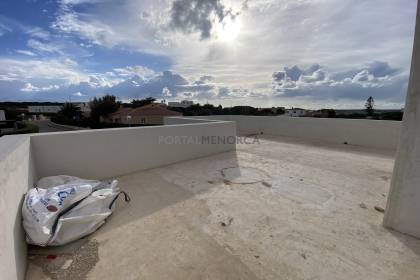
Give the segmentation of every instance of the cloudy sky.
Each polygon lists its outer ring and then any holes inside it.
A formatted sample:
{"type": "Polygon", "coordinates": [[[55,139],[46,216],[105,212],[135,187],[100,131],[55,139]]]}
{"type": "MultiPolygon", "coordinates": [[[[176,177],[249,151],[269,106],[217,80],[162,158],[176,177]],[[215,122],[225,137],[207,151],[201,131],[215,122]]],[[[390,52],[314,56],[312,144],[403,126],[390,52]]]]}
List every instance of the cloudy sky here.
{"type": "Polygon", "coordinates": [[[117,95],[121,101],[152,96],[158,99],[173,100],[186,99],[223,105],[282,106],[300,106],[312,108],[360,108],[369,96],[373,96],[379,108],[399,108],[403,106],[409,71],[415,20],[416,0],[112,0],[1,0],[0,5],[0,100],[83,101],[108,93],[117,95]]]}

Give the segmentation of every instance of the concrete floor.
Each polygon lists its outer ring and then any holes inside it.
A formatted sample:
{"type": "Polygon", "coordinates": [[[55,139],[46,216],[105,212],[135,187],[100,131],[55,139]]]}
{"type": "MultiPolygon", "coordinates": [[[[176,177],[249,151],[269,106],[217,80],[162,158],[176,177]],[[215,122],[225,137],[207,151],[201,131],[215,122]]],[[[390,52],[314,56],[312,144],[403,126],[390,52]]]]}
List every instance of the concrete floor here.
{"type": "Polygon", "coordinates": [[[265,136],[259,144],[238,146],[237,151],[171,165],[120,177],[120,186],[132,196],[131,204],[118,203],[117,209],[104,226],[88,238],[60,248],[30,249],[27,279],[219,279],[320,279],[324,280],[357,279],[395,279],[420,280],[420,240],[390,231],[382,227],[383,214],[373,208],[385,206],[393,163],[393,154],[345,145],[331,145],[265,136]]]}

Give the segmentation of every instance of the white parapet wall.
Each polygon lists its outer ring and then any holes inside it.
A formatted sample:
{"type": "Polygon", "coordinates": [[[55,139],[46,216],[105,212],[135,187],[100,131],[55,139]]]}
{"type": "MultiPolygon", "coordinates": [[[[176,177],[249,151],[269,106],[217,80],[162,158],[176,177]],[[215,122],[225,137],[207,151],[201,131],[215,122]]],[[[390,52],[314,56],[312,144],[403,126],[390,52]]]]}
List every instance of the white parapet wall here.
{"type": "Polygon", "coordinates": [[[21,224],[21,208],[24,195],[29,187],[33,186],[36,177],[34,165],[30,147],[30,136],[5,136],[0,139],[0,242],[0,279],[23,279],[25,275],[26,265],[26,244],[24,240],[24,235],[21,224]]]}
{"type": "Polygon", "coordinates": [[[215,120],[207,118],[202,118],[193,117],[195,118],[187,117],[165,117],[164,120],[164,124],[167,125],[173,125],[188,124],[207,123],[212,122],[216,122],[223,121],[223,119],[219,120],[215,119],[215,120]]]}
{"type": "Polygon", "coordinates": [[[234,122],[211,122],[207,121],[190,124],[167,126],[124,128],[35,134],[19,136],[7,136],[0,138],[0,275],[0,279],[24,279],[26,268],[26,245],[21,224],[21,209],[24,195],[29,188],[34,186],[37,178],[48,176],[63,174],[95,179],[108,178],[178,162],[234,150],[236,146],[236,130],[234,122]]]}
{"type": "Polygon", "coordinates": [[[152,168],[168,164],[232,150],[236,147],[234,139],[235,135],[235,122],[212,122],[171,126],[164,126],[108,129],[70,132],[37,134],[33,135],[31,139],[37,171],[39,177],[63,174],[68,174],[81,177],[101,179],[152,168]]]}
{"type": "Polygon", "coordinates": [[[190,118],[231,121],[236,121],[237,135],[262,134],[260,133],[280,136],[291,137],[334,143],[356,145],[380,149],[396,150],[399,139],[401,127],[401,122],[397,121],[358,119],[318,118],[274,116],[255,116],[227,115],[217,116],[199,116],[190,118]]]}

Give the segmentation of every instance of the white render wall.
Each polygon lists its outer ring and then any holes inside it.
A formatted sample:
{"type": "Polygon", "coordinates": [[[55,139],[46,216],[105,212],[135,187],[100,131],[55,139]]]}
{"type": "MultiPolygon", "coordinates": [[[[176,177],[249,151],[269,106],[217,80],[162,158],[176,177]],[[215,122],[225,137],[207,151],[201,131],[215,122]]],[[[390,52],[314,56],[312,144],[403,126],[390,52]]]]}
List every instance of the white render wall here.
{"type": "Polygon", "coordinates": [[[203,119],[198,118],[182,117],[165,117],[164,120],[164,125],[170,125],[189,124],[208,123],[215,122],[219,122],[219,120],[215,120],[207,119],[203,118],[203,119]]]}
{"type": "Polygon", "coordinates": [[[420,5],[418,5],[414,44],[410,77],[400,142],[397,153],[391,183],[391,187],[387,205],[385,212],[384,225],[395,230],[420,238],[420,78],[420,5]]]}
{"type": "Polygon", "coordinates": [[[324,118],[298,118],[282,116],[254,116],[228,115],[216,116],[206,116],[190,117],[193,118],[218,120],[235,121],[238,135],[261,134],[268,134],[280,136],[302,138],[307,139],[341,144],[345,142],[351,145],[358,145],[373,148],[395,150],[398,144],[401,127],[401,122],[397,121],[356,119],[324,118]]]}
{"type": "Polygon", "coordinates": [[[212,122],[204,124],[189,124],[170,126],[141,127],[78,131],[54,133],[34,134],[31,139],[37,171],[39,177],[63,174],[95,179],[108,178],[186,160],[207,156],[213,154],[234,150],[236,146],[234,141],[230,143],[216,142],[218,143],[192,144],[181,142],[186,140],[195,141],[195,138],[210,137],[235,138],[235,122],[212,122]]]}
{"type": "Polygon", "coordinates": [[[24,279],[26,270],[27,248],[21,223],[21,209],[24,196],[29,187],[33,187],[37,178],[54,175],[64,174],[96,179],[108,178],[142,170],[228,151],[235,150],[235,141],[221,143],[207,137],[215,137],[235,139],[235,122],[212,122],[207,124],[191,124],[171,126],[142,127],[48,133],[0,137],[0,279],[24,279]],[[189,137],[193,139],[204,137],[205,144],[175,143],[176,137],[189,137]]]}
{"type": "Polygon", "coordinates": [[[5,136],[0,139],[0,243],[0,279],[24,279],[26,268],[26,264],[27,258],[26,254],[27,248],[21,223],[21,208],[24,196],[29,187],[33,186],[36,176],[30,148],[30,136],[5,136]]]}

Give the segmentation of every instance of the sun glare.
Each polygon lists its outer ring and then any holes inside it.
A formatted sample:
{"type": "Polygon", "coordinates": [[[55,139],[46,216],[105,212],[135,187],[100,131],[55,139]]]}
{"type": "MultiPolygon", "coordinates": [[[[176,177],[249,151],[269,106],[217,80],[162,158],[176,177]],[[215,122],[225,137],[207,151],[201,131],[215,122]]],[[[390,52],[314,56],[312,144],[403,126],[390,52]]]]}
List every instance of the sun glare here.
{"type": "Polygon", "coordinates": [[[232,42],[237,38],[240,33],[241,27],[241,23],[239,19],[238,18],[234,20],[230,19],[229,19],[218,25],[217,32],[217,36],[218,40],[225,42],[232,42]]]}

